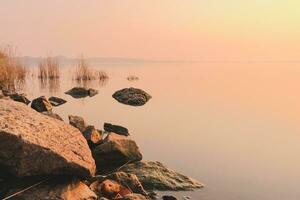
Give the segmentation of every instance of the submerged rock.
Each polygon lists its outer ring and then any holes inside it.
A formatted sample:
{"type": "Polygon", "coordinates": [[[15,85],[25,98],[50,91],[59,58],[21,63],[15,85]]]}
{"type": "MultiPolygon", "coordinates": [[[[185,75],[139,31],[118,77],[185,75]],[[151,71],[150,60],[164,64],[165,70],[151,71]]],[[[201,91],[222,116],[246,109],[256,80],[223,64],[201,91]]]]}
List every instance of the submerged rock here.
{"type": "Polygon", "coordinates": [[[104,130],[108,132],[112,132],[120,135],[129,136],[129,133],[127,128],[117,125],[115,125],[108,123],[104,123],[104,130]]]}
{"type": "Polygon", "coordinates": [[[172,170],[166,167],[160,162],[151,162],[140,161],[142,162],[137,162],[124,166],[119,170],[136,175],[146,190],[155,190],[168,191],[166,190],[175,191],[189,191],[194,189],[198,189],[204,187],[204,185],[193,179],[172,170]]]}
{"type": "Polygon", "coordinates": [[[55,97],[51,97],[48,99],[52,106],[59,106],[66,103],[67,101],[61,98],[55,97]]]}
{"type": "Polygon", "coordinates": [[[41,96],[41,97],[34,99],[31,104],[31,107],[35,110],[39,112],[43,112],[50,111],[52,110],[52,106],[51,104],[45,96],[41,96]]]}
{"type": "Polygon", "coordinates": [[[86,130],[86,125],[85,120],[81,117],[79,116],[69,115],[69,124],[78,129],[82,132],[84,132],[85,128],[86,130]]]}
{"type": "Polygon", "coordinates": [[[97,167],[98,171],[100,169],[114,167],[123,165],[123,164],[141,160],[142,159],[142,155],[140,152],[139,148],[135,142],[127,137],[119,135],[112,133],[110,133],[103,141],[103,142],[96,147],[93,151],[93,156],[96,162],[97,167]]]}
{"type": "Polygon", "coordinates": [[[140,89],[134,88],[130,87],[132,88],[127,88],[117,91],[113,94],[113,98],[114,98],[119,102],[128,105],[137,106],[141,106],[148,102],[147,101],[151,99],[151,96],[144,91],[140,89]]]}
{"type": "Polygon", "coordinates": [[[127,80],[130,81],[135,81],[139,80],[139,77],[138,77],[134,75],[131,75],[127,77],[127,80]]]}
{"type": "Polygon", "coordinates": [[[89,187],[79,180],[62,177],[53,178],[48,180],[47,179],[37,182],[32,182],[31,184],[27,184],[21,185],[17,187],[16,186],[8,192],[7,196],[15,193],[20,191],[27,187],[36,183],[41,183],[35,187],[34,187],[29,190],[23,192],[12,198],[12,200],[40,200],[44,199],[51,200],[96,200],[97,196],[94,192],[89,189],[89,187]]]}
{"type": "Polygon", "coordinates": [[[96,90],[91,88],[87,89],[89,88],[79,87],[75,87],[69,90],[70,91],[64,92],[69,95],[70,95],[75,98],[82,98],[90,96],[91,97],[96,95],[97,93],[98,95],[98,90],[96,90]]]}
{"type": "Polygon", "coordinates": [[[84,137],[77,129],[65,123],[36,112],[32,109],[21,103],[7,100],[0,100],[0,166],[4,167],[9,173],[18,177],[49,174],[53,175],[72,175],[84,177],[89,177],[95,174],[95,163],[92,157],[91,152],[84,137]]]}

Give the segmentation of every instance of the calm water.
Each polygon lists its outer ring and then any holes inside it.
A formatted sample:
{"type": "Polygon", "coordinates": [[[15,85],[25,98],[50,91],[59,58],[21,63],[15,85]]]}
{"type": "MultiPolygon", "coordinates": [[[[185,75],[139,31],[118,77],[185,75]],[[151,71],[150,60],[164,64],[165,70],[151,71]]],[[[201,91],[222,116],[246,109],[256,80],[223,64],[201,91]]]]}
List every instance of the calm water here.
{"type": "Polygon", "coordinates": [[[107,83],[91,82],[91,87],[98,88],[100,92],[96,97],[81,99],[75,99],[63,93],[77,84],[71,81],[70,68],[65,68],[62,79],[58,82],[45,85],[33,77],[27,81],[26,92],[30,98],[42,95],[55,95],[67,99],[68,103],[55,109],[66,121],[69,114],[83,116],[89,124],[102,128],[105,121],[125,126],[130,130],[133,139],[137,141],[146,160],[159,160],[172,168],[197,179],[205,184],[207,188],[191,194],[186,193],[194,199],[214,200],[299,200],[300,166],[300,68],[299,64],[287,63],[200,63],[196,64],[162,64],[128,65],[98,65],[99,69],[103,69],[111,76],[107,83]],[[143,89],[154,97],[143,107],[131,107],[116,102],[111,96],[114,91],[131,86],[143,89]],[[137,75],[141,80],[130,82],[125,78],[129,75],[137,75]]]}

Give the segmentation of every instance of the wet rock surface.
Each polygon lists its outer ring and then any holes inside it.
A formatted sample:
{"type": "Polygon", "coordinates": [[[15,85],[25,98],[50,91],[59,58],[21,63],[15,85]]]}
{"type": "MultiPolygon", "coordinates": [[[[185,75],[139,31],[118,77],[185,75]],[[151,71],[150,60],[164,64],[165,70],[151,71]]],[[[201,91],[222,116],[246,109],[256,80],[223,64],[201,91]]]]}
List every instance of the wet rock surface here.
{"type": "Polygon", "coordinates": [[[129,164],[121,168],[120,171],[123,171],[127,173],[135,174],[139,179],[142,184],[146,190],[151,190],[172,191],[188,191],[201,188],[204,186],[202,184],[195,180],[168,168],[159,162],[148,161],[148,162],[145,161],[135,162],[136,163],[129,164]]]}
{"type": "Polygon", "coordinates": [[[89,96],[90,97],[94,96],[98,94],[98,90],[93,89],[91,88],[79,87],[75,87],[71,89],[68,91],[64,93],[67,94],[73,97],[74,98],[84,98],[89,96]]]}
{"type": "Polygon", "coordinates": [[[95,164],[89,148],[85,139],[79,131],[73,127],[61,121],[49,117],[35,111],[24,104],[7,100],[0,100],[0,165],[9,173],[17,177],[52,174],[53,175],[73,175],[83,177],[91,177],[95,172],[95,164]]]}
{"type": "Polygon", "coordinates": [[[127,105],[136,106],[141,106],[145,104],[152,98],[149,94],[144,91],[140,89],[134,88],[130,87],[132,88],[126,88],[115,92],[112,96],[119,102],[127,105]]]}
{"type": "Polygon", "coordinates": [[[125,136],[118,135],[113,133],[110,133],[103,141],[101,144],[96,147],[93,151],[93,156],[96,162],[97,168],[99,169],[103,168],[107,168],[124,165],[123,164],[141,160],[142,159],[142,155],[136,143],[132,140],[125,136]]]}
{"type": "Polygon", "coordinates": [[[41,96],[41,97],[34,99],[31,104],[31,107],[35,110],[39,112],[45,112],[50,111],[52,110],[52,106],[51,104],[45,96],[41,96]]]}
{"type": "Polygon", "coordinates": [[[129,132],[128,129],[122,126],[110,124],[111,123],[104,123],[104,130],[107,132],[112,132],[120,135],[129,136],[129,132]]]}
{"type": "Polygon", "coordinates": [[[52,96],[53,97],[51,97],[48,99],[52,106],[59,106],[65,104],[67,101],[61,98],[52,96]]]}

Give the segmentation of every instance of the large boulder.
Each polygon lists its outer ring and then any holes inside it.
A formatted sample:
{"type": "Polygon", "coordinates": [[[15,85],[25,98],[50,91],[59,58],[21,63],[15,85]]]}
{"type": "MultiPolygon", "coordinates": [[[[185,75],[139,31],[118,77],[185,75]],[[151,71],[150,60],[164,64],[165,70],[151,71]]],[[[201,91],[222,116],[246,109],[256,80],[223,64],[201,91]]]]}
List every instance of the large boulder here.
{"type": "Polygon", "coordinates": [[[52,96],[53,97],[51,97],[48,99],[52,106],[59,106],[66,103],[67,101],[61,98],[52,96]]]}
{"type": "Polygon", "coordinates": [[[94,95],[98,94],[98,90],[93,89],[91,88],[79,87],[75,87],[71,89],[64,93],[67,94],[73,97],[74,98],[84,98],[90,96],[88,97],[96,96],[94,95]]]}
{"type": "Polygon", "coordinates": [[[130,87],[132,88],[126,88],[115,92],[112,96],[119,102],[127,105],[136,106],[141,106],[147,103],[147,101],[151,99],[151,96],[147,93],[144,91],[140,89],[134,88],[130,87]]]}
{"type": "Polygon", "coordinates": [[[97,195],[93,191],[89,189],[89,187],[82,182],[78,180],[69,178],[56,177],[49,180],[45,179],[38,182],[28,181],[28,183],[20,183],[22,184],[17,183],[18,186],[14,186],[14,188],[10,190],[6,196],[8,196],[20,191],[27,187],[36,183],[40,183],[38,185],[11,198],[13,200],[97,200],[97,195]]]}
{"type": "Polygon", "coordinates": [[[7,100],[0,100],[0,166],[4,167],[8,172],[18,177],[49,174],[66,175],[73,175],[83,177],[89,177],[95,174],[95,164],[90,150],[85,139],[77,129],[61,121],[49,117],[39,113],[21,103],[7,100]]]}
{"type": "Polygon", "coordinates": [[[41,97],[34,99],[31,104],[31,107],[35,110],[39,112],[45,112],[50,111],[52,110],[52,106],[51,104],[45,96],[41,96],[41,97]]]}
{"type": "Polygon", "coordinates": [[[82,132],[84,132],[84,129],[85,131],[87,125],[86,125],[85,121],[82,117],[73,115],[69,115],[69,124],[78,129],[82,132]]]}
{"type": "Polygon", "coordinates": [[[104,123],[104,130],[107,132],[112,132],[120,135],[129,136],[129,132],[127,128],[117,125],[115,125],[108,123],[104,123]]]}
{"type": "Polygon", "coordinates": [[[142,162],[137,162],[124,166],[119,170],[128,173],[135,174],[139,179],[142,184],[146,190],[150,190],[173,191],[188,191],[204,187],[204,185],[195,180],[168,168],[159,162],[151,162],[140,161],[142,162]]]}
{"type": "Polygon", "coordinates": [[[136,143],[132,140],[125,136],[120,135],[112,133],[110,133],[103,141],[103,142],[96,147],[93,151],[93,156],[96,162],[97,168],[98,170],[123,165],[123,164],[141,160],[142,159],[142,155],[140,152],[139,148],[136,143]]]}

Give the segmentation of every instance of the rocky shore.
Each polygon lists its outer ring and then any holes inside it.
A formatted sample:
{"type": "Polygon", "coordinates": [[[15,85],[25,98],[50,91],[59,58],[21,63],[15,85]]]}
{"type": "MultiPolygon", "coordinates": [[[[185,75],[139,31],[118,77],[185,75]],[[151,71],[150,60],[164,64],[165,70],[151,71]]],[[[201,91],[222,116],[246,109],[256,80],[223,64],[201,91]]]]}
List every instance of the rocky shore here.
{"type": "MultiPolygon", "coordinates": [[[[200,188],[204,185],[193,179],[174,171],[157,161],[144,161],[139,145],[130,137],[135,134],[130,132],[126,127],[105,123],[102,130],[96,129],[94,125],[87,124],[81,116],[69,116],[69,123],[64,122],[58,115],[53,112],[52,106],[58,106],[67,102],[62,99],[54,97],[50,98],[40,97],[30,102],[23,94],[16,98],[16,94],[8,96],[3,93],[0,97],[0,199],[41,200],[78,200],[111,199],[128,200],[161,199],[154,191],[188,191],[200,188]]],[[[141,105],[151,98],[148,94],[143,93],[142,97],[143,101],[135,100],[141,97],[133,93],[137,91],[129,88],[126,98],[121,98],[129,104],[141,105]],[[134,98],[134,101],[127,101],[128,98],[134,98]]],[[[90,89],[86,92],[75,89],[68,94],[77,92],[76,97],[87,96],[93,96],[94,92],[90,89]]],[[[173,198],[165,196],[161,198],[168,199],[173,198]]]]}

